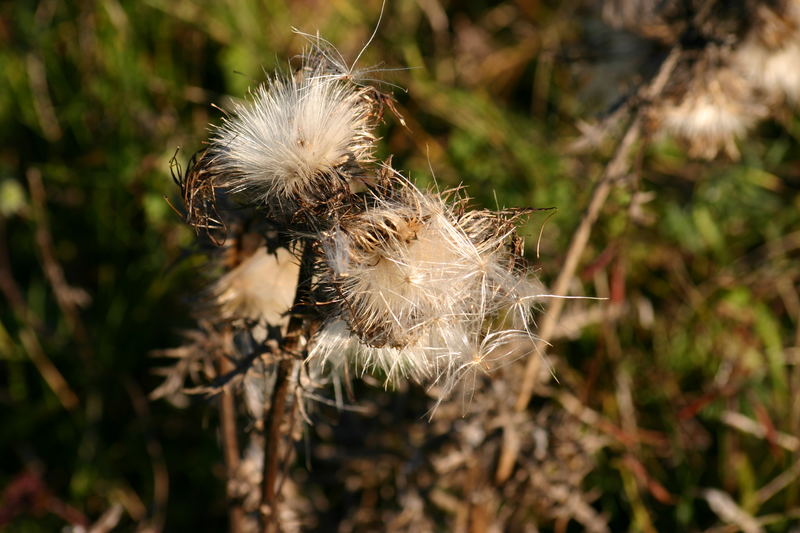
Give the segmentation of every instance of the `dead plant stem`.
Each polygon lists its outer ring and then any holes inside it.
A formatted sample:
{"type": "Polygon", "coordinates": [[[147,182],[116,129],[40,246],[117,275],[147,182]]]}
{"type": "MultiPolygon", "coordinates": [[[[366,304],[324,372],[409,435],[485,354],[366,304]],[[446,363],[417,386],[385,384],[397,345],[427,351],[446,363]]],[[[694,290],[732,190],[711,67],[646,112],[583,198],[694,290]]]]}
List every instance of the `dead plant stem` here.
{"type": "Polygon", "coordinates": [[[262,490],[261,513],[263,520],[263,533],[274,533],[280,531],[280,527],[277,509],[277,495],[275,489],[277,473],[279,469],[278,460],[280,453],[280,427],[284,413],[289,385],[289,377],[292,365],[292,359],[283,359],[278,363],[276,378],[270,405],[265,411],[264,428],[266,435],[264,451],[265,455],[264,462],[262,490]]]}
{"type": "MultiPolygon", "coordinates": [[[[658,72],[651,82],[642,89],[640,96],[644,104],[638,107],[614,153],[592,193],[589,204],[573,236],[562,268],[550,293],[559,296],[566,296],[581,257],[586,247],[593,226],[615,183],[624,176],[629,167],[630,155],[640,136],[647,104],[659,96],[670,77],[681,55],[681,48],[677,45],[664,60],[658,72]]],[[[538,330],[538,338],[534,346],[533,355],[529,357],[515,406],[516,411],[523,411],[531,399],[536,382],[536,376],[540,367],[538,358],[543,356],[561,314],[565,300],[561,298],[553,298],[538,330]]]]}
{"type": "Polygon", "coordinates": [[[33,219],[35,223],[35,241],[39,251],[44,274],[53,291],[57,303],[77,344],[79,354],[87,361],[93,358],[93,347],[87,330],[80,316],[79,303],[83,300],[87,300],[88,296],[85,291],[69,285],[66,279],[62,265],[57,260],[47,212],[47,196],[41,172],[38,168],[29,168],[26,173],[31,199],[33,219]]]}
{"type": "MultiPolygon", "coordinates": [[[[566,296],[571,282],[594,225],[615,181],[621,176],[627,166],[628,155],[639,136],[641,125],[641,117],[637,115],[632,121],[614,156],[607,166],[602,177],[595,187],[589,205],[573,235],[564,264],[550,292],[555,295],[566,296]]],[[[538,330],[533,356],[529,358],[515,407],[518,412],[526,408],[532,395],[539,366],[537,358],[544,355],[545,349],[559,319],[565,300],[561,298],[553,298],[538,330]]]]}
{"type": "Polygon", "coordinates": [[[43,327],[41,322],[28,306],[13,275],[10,258],[8,251],[5,227],[5,220],[0,215],[0,291],[7,301],[13,312],[20,326],[19,337],[21,344],[38,371],[64,408],[69,411],[77,408],[80,403],[78,397],[62,374],[51,360],[47,356],[41,344],[37,331],[42,331],[43,327]]]}
{"type": "Polygon", "coordinates": [[[265,433],[261,504],[260,509],[263,533],[275,533],[281,531],[277,508],[276,480],[279,469],[281,427],[285,413],[291,375],[295,360],[301,356],[300,352],[305,349],[305,341],[302,333],[306,312],[305,307],[311,287],[311,281],[313,265],[313,244],[306,241],[303,250],[296,293],[290,319],[278,358],[275,382],[270,403],[264,408],[264,429],[265,433]]]}
{"type": "MultiPolygon", "coordinates": [[[[228,481],[233,479],[239,467],[239,450],[236,419],[235,397],[231,388],[226,388],[221,391],[219,408],[220,416],[223,450],[227,476],[228,481]]],[[[229,529],[231,533],[241,533],[244,514],[241,504],[228,498],[229,529]]],[[[233,364],[226,358],[220,355],[220,372],[224,374],[233,370],[233,364]]]]}

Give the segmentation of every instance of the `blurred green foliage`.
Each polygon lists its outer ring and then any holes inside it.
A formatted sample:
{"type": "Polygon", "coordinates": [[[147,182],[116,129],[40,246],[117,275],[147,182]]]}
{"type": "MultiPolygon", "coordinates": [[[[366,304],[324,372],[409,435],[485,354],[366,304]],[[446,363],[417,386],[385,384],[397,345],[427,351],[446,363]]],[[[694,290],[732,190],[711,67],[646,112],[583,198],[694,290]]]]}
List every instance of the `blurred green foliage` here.
{"type": "MultiPolygon", "coordinates": [[[[292,2],[159,0],[80,2],[38,1],[0,4],[0,254],[5,254],[0,313],[0,489],[27,470],[37,472],[54,496],[92,520],[117,501],[125,507],[124,530],[146,520],[169,531],[225,528],[224,490],[214,408],[202,398],[183,409],[145,398],[158,381],[149,351],[178,344],[181,329],[191,326],[189,298],[204,286],[191,234],[163,198],[175,195],[168,163],[178,147],[180,160],[199,148],[229,95],[238,98],[274,68],[284,68],[305,43],[291,28],[324,35],[352,60],[368,39],[380,12],[379,1],[292,2]],[[52,240],[52,255],[73,293],[89,295],[66,303],[57,300],[41,234],[52,240]],[[51,363],[78,399],[73,407],[47,385],[39,357],[51,363]],[[40,173],[47,198],[39,204],[30,185],[40,173]],[[160,468],[168,469],[168,501],[159,494],[160,468]]],[[[788,531],[800,502],[797,482],[762,503],[755,493],[798,458],[769,440],[737,431],[723,422],[724,412],[739,412],[781,433],[800,435],[800,165],[800,122],[790,113],[781,124],[766,124],[743,144],[741,162],[695,163],[667,140],[642,151],[635,178],[612,194],[594,231],[573,293],[604,297],[624,287],[624,310],[618,322],[601,321],[583,329],[578,339],[556,344],[559,382],[612,421],[620,421],[619,382],[628,379],[639,427],[656,434],[652,442],[606,449],[589,482],[601,494],[595,505],[611,517],[612,530],[655,531],[701,530],[717,520],[699,494],[703,487],[720,487],[752,514],[778,513],[770,531],[788,531]],[[633,455],[671,497],[660,501],[622,458],[633,455]]],[[[558,207],[544,230],[535,264],[545,283],[557,276],[572,232],[613,147],[608,142],[591,152],[570,151],[579,123],[601,110],[585,105],[578,81],[585,61],[563,52],[579,45],[581,32],[572,2],[437,2],[389,1],[381,26],[360,64],[409,68],[376,76],[406,89],[395,93],[409,129],[387,116],[382,151],[416,180],[445,188],[463,183],[479,205],[558,207]]],[[[53,531],[65,523],[52,513],[27,509],[9,525],[11,531],[53,531]]],[[[522,228],[532,254],[546,214],[536,214],[522,228]]],[[[598,304],[579,302],[566,308],[579,310],[598,304]]]]}

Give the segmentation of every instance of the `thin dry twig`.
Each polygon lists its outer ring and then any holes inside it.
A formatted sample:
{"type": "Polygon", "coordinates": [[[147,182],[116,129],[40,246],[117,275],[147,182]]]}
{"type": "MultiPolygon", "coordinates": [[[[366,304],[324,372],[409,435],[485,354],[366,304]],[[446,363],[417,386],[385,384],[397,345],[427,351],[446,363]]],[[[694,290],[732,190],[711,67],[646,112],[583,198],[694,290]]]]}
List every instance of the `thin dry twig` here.
{"type": "Polygon", "coordinates": [[[668,445],[668,441],[665,436],[657,432],[638,428],[635,434],[628,433],[617,426],[600,413],[588,407],[575,396],[565,391],[555,393],[550,390],[542,390],[544,395],[553,397],[566,411],[585,424],[608,436],[626,449],[633,447],[640,444],[661,447],[668,445]]]}
{"type": "Polygon", "coordinates": [[[33,219],[36,225],[35,234],[35,239],[40,255],[44,274],[54,293],[56,301],[66,320],[69,328],[78,345],[80,353],[86,360],[93,356],[93,349],[87,331],[80,316],[79,307],[87,304],[90,298],[86,291],[70,285],[66,280],[63,269],[56,257],[52,236],[50,232],[46,206],[47,197],[40,169],[30,167],[26,173],[31,199],[33,219]]]}
{"type": "Polygon", "coordinates": [[[744,533],[763,533],[764,529],[759,523],[756,518],[749,514],[734,501],[729,494],[717,489],[710,488],[704,490],[702,494],[712,511],[722,520],[736,526],[744,533]]]}
{"type": "Polygon", "coordinates": [[[45,381],[54,393],[64,408],[70,411],[78,408],[81,403],[76,393],[72,390],[67,381],[58,369],[46,355],[37,335],[29,325],[23,324],[22,329],[19,333],[20,340],[26,352],[45,381]]]}
{"type": "MultiPolygon", "coordinates": [[[[763,515],[755,518],[756,522],[761,526],[767,526],[792,520],[797,520],[800,516],[800,508],[794,508],[783,512],[763,515]]],[[[717,526],[706,529],[703,533],[738,533],[743,530],[736,524],[724,524],[726,525],[717,526]]]]}
{"type": "MultiPolygon", "coordinates": [[[[551,291],[553,295],[566,296],[580,259],[587,244],[592,228],[616,181],[624,176],[629,164],[629,157],[636,142],[640,136],[645,108],[641,106],[631,121],[612,158],[607,165],[600,180],[593,191],[590,202],[577,229],[574,233],[562,268],[551,291]]],[[[548,342],[552,335],[564,305],[564,298],[554,298],[550,304],[538,331],[538,337],[533,350],[534,356],[529,358],[515,407],[519,412],[526,408],[532,396],[539,364],[532,362],[539,356],[543,356],[548,342]]],[[[675,47],[661,65],[659,72],[653,80],[644,90],[645,100],[649,101],[657,97],[665,86],[681,55],[681,47],[675,47]]]]}
{"type": "Polygon", "coordinates": [[[123,506],[118,503],[114,503],[109,509],[105,511],[97,521],[88,529],[87,533],[108,533],[112,531],[116,528],[122,516],[123,510],[123,506]]]}
{"type": "Polygon", "coordinates": [[[37,335],[37,329],[41,330],[41,322],[32,312],[25,301],[12,273],[8,251],[5,230],[5,219],[0,215],[0,290],[12,309],[21,328],[19,335],[20,340],[25,351],[42,377],[66,410],[76,409],[79,405],[79,399],[59,370],[46,355],[37,335]]]}
{"type": "Polygon", "coordinates": [[[141,428],[146,439],[146,448],[150,457],[153,473],[153,502],[150,517],[141,524],[138,530],[145,533],[158,533],[163,531],[166,518],[166,512],[169,495],[169,475],[166,464],[163,448],[152,428],[148,401],[138,384],[129,378],[124,378],[123,383],[129,396],[135,412],[142,426],[141,428]]]}
{"type": "Polygon", "coordinates": [[[32,511],[36,513],[52,513],[68,523],[83,527],[88,526],[89,520],[81,511],[65,502],[52,492],[43,479],[41,474],[35,467],[21,472],[12,478],[0,494],[0,529],[6,530],[5,526],[11,524],[17,516],[32,511]]]}
{"type": "Polygon", "coordinates": [[[800,478],[800,458],[790,467],[774,478],[768,483],[759,489],[756,493],[756,500],[763,504],[799,478],[800,478]]]}
{"type": "Polygon", "coordinates": [[[184,392],[188,394],[204,394],[209,396],[213,396],[220,393],[228,387],[235,385],[241,382],[247,373],[253,366],[254,361],[266,354],[272,353],[272,348],[270,344],[266,343],[260,346],[261,350],[256,350],[240,360],[226,373],[216,377],[209,385],[200,386],[188,388],[184,388],[184,392]]]}
{"type": "MultiPolygon", "coordinates": [[[[621,176],[625,168],[627,159],[635,142],[639,137],[642,119],[638,115],[631,123],[613,158],[606,168],[603,176],[593,191],[590,203],[579,225],[574,234],[562,268],[550,293],[559,296],[566,296],[581,256],[588,242],[592,227],[599,215],[600,211],[613,187],[613,183],[621,176]]],[[[548,342],[560,317],[564,304],[564,298],[553,298],[537,332],[538,337],[532,353],[543,356],[548,342]]],[[[531,362],[537,357],[530,357],[526,368],[522,386],[518,395],[515,407],[519,412],[526,408],[532,395],[536,380],[538,364],[531,362]]]]}
{"type": "MultiPolygon", "coordinates": [[[[237,433],[235,395],[231,389],[223,389],[219,401],[219,408],[221,424],[221,432],[227,479],[232,479],[239,468],[240,458],[240,452],[237,433]]],[[[229,518],[230,533],[241,533],[244,514],[241,504],[229,498],[228,506],[229,518]]],[[[218,357],[220,372],[227,373],[233,370],[234,366],[226,357],[218,357]]]]}
{"type": "Polygon", "coordinates": [[[33,106],[43,135],[48,142],[55,142],[61,139],[62,132],[49,91],[47,77],[47,69],[42,58],[34,53],[29,53],[26,57],[26,66],[31,92],[33,96],[33,106]]]}

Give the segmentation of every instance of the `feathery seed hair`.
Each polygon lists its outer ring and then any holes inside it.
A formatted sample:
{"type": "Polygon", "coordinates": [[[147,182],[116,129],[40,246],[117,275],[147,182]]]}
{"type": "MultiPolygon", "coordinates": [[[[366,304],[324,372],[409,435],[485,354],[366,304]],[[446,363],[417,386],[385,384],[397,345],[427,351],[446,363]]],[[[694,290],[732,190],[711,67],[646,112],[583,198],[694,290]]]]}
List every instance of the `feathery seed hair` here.
{"type": "Polygon", "coordinates": [[[762,118],[766,117],[767,109],[756,99],[752,86],[740,73],[725,65],[711,66],[712,59],[704,59],[694,65],[693,76],[682,89],[682,94],[677,101],[669,98],[653,110],[665,132],[675,136],[688,145],[690,156],[712,159],[721,151],[733,159],[738,158],[739,152],[736,143],[762,118]]]}
{"type": "Polygon", "coordinates": [[[217,314],[223,319],[229,321],[249,321],[274,325],[282,324],[287,320],[286,315],[292,306],[299,267],[295,258],[286,248],[279,248],[273,253],[268,252],[266,246],[261,246],[249,257],[215,282],[210,290],[213,302],[217,307],[217,314]]]}
{"type": "Polygon", "coordinates": [[[778,104],[785,102],[795,105],[800,101],[800,2],[792,0],[779,7],[759,6],[756,15],[756,22],[752,31],[733,54],[732,63],[763,95],[771,103],[778,104]]]}
{"type": "Polygon", "coordinates": [[[233,118],[227,119],[214,135],[210,149],[217,172],[225,177],[222,184],[278,211],[295,208],[299,202],[317,202],[326,192],[346,187],[344,168],[353,163],[362,163],[371,160],[372,138],[371,110],[368,102],[350,85],[339,81],[313,77],[299,81],[278,76],[255,91],[253,103],[236,105],[233,118]]]}
{"type": "Polygon", "coordinates": [[[330,210],[349,202],[353,181],[363,179],[374,160],[373,153],[375,138],[373,130],[381,118],[383,105],[391,105],[391,98],[374,88],[342,74],[340,61],[321,42],[301,55],[301,65],[293,75],[279,73],[252,91],[251,101],[235,104],[231,114],[214,130],[209,146],[202,159],[202,168],[214,175],[214,186],[225,188],[246,202],[265,208],[269,216],[286,224],[304,222],[309,226],[324,222],[330,210]]]}
{"type": "Polygon", "coordinates": [[[759,0],[711,1],[699,0],[654,2],[639,0],[609,0],[600,7],[601,15],[610,26],[625,29],[657,44],[654,51],[665,45],[680,51],[680,61],[666,84],[664,98],[656,100],[648,110],[650,125],[687,145],[690,156],[711,159],[723,152],[732,159],[738,158],[737,140],[743,138],[755,124],[786,104],[797,106],[800,101],[800,0],[759,0]]]}
{"type": "Polygon", "coordinates": [[[509,311],[526,318],[531,299],[527,295],[533,291],[521,258],[521,243],[514,233],[514,220],[519,213],[498,213],[482,210],[467,210],[467,198],[448,199],[446,195],[422,192],[404,178],[395,175],[391,190],[374,189],[366,200],[372,207],[339,219],[338,226],[322,234],[321,245],[325,259],[320,285],[326,287],[335,305],[328,307],[327,321],[316,338],[309,359],[319,364],[342,368],[348,357],[360,372],[378,370],[391,382],[400,377],[409,377],[417,381],[446,384],[448,390],[467,369],[478,367],[491,355],[496,356],[508,338],[523,336],[530,341],[531,335],[527,329],[514,330],[492,329],[502,311],[509,311]]]}

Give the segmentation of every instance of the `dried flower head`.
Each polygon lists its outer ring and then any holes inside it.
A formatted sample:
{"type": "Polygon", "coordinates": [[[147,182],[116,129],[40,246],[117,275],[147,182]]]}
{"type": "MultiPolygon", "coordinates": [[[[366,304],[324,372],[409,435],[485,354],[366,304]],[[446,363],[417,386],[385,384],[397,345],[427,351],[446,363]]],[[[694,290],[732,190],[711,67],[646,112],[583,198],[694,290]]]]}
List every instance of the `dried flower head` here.
{"type": "Polygon", "coordinates": [[[469,366],[495,356],[507,337],[529,333],[525,330],[494,330],[493,321],[499,320],[502,311],[510,310],[525,299],[523,295],[531,285],[522,266],[520,241],[514,234],[514,214],[466,209],[467,199],[448,200],[440,194],[425,193],[396,175],[392,190],[374,189],[366,200],[370,208],[341,218],[338,225],[323,234],[321,244],[326,259],[320,285],[328,291],[334,304],[328,307],[328,320],[317,337],[310,359],[341,368],[350,359],[360,371],[379,370],[389,382],[404,375],[419,381],[449,381],[469,366]]]}
{"type": "Polygon", "coordinates": [[[297,340],[299,327],[315,333],[308,358],[316,376],[326,369],[341,369],[352,363],[360,372],[377,371],[389,382],[404,376],[449,390],[465,375],[489,370],[497,362],[519,352],[522,338],[530,342],[531,304],[538,292],[523,265],[521,239],[515,235],[515,220],[523,211],[468,210],[468,201],[458,190],[443,194],[422,191],[389,167],[373,168],[374,129],[385,105],[393,110],[391,99],[365,82],[374,69],[354,70],[327,41],[307,35],[311,44],[294,76],[277,75],[254,91],[252,101],[236,105],[231,115],[215,130],[208,146],[185,183],[203,184],[201,201],[192,203],[193,217],[203,221],[203,213],[212,210],[220,189],[258,207],[252,214],[266,213],[274,228],[303,251],[299,268],[287,257],[271,256],[261,248],[230,271],[211,288],[215,317],[234,325],[285,324],[297,340]],[[298,276],[297,284],[271,273],[282,263],[291,264],[287,276],[298,276]],[[293,304],[293,321],[282,320],[293,304]]]}
{"type": "Polygon", "coordinates": [[[269,84],[260,86],[255,92],[253,103],[236,105],[234,117],[225,120],[214,136],[211,148],[217,171],[225,177],[224,185],[246,193],[264,204],[291,207],[298,201],[317,202],[321,195],[342,185],[341,170],[354,161],[363,161],[370,158],[372,137],[369,131],[370,108],[352,87],[345,83],[317,78],[299,82],[293,78],[276,77],[269,84]]]}
{"type": "Polygon", "coordinates": [[[731,158],[736,158],[740,155],[735,142],[744,136],[758,121],[766,116],[767,109],[756,97],[753,87],[742,74],[731,68],[719,58],[717,51],[709,49],[706,55],[692,66],[689,79],[675,81],[676,90],[659,105],[651,109],[651,116],[661,127],[664,132],[673,135],[686,144],[691,156],[712,159],[722,151],[731,158]]]}
{"type": "Polygon", "coordinates": [[[216,234],[218,230],[226,230],[225,225],[218,212],[216,204],[215,184],[214,175],[209,168],[209,159],[204,151],[193,154],[186,166],[185,171],[177,160],[177,152],[170,161],[170,169],[173,180],[180,190],[183,206],[185,211],[182,215],[185,221],[197,231],[203,230],[210,239],[217,244],[223,244],[216,234]]]}
{"type": "Polygon", "coordinates": [[[770,7],[763,5],[758,8],[753,29],[741,45],[735,50],[732,60],[733,65],[758,89],[771,101],[778,103],[785,101],[796,105],[800,99],[800,4],[793,0],[782,5],[770,7]]]}
{"type": "MultiPolygon", "coordinates": [[[[739,157],[737,141],[745,136],[756,123],[772,115],[785,103],[796,105],[800,100],[800,3],[796,0],[748,0],[732,2],[678,1],[611,0],[598,3],[603,19],[613,28],[621,28],[644,39],[638,48],[652,51],[651,55],[629,54],[637,76],[648,70],[642,68],[650,63],[670,64],[664,58],[679,57],[678,65],[669,66],[663,90],[658,98],[648,98],[648,113],[653,129],[674,137],[686,145],[690,156],[711,159],[722,153],[734,159],[739,157]],[[663,54],[663,45],[671,48],[670,54],[663,54]]],[[[629,33],[620,36],[629,39],[629,33]]]]}
{"type": "Polygon", "coordinates": [[[294,75],[278,74],[252,92],[252,101],[235,104],[232,112],[215,131],[205,156],[207,168],[214,174],[216,186],[228,188],[254,204],[265,206],[271,215],[283,220],[298,216],[296,210],[314,211],[318,205],[329,203],[350,194],[349,182],[364,175],[364,166],[373,162],[374,128],[381,115],[383,100],[374,88],[361,85],[339,73],[340,66],[324,48],[314,47],[301,57],[301,66],[294,75]]]}
{"type": "Polygon", "coordinates": [[[210,290],[212,295],[213,302],[217,307],[216,312],[220,319],[233,322],[249,321],[259,323],[264,323],[275,326],[284,323],[293,302],[299,268],[295,257],[285,248],[277,248],[274,253],[269,253],[263,245],[253,254],[214,283],[210,290]]]}

